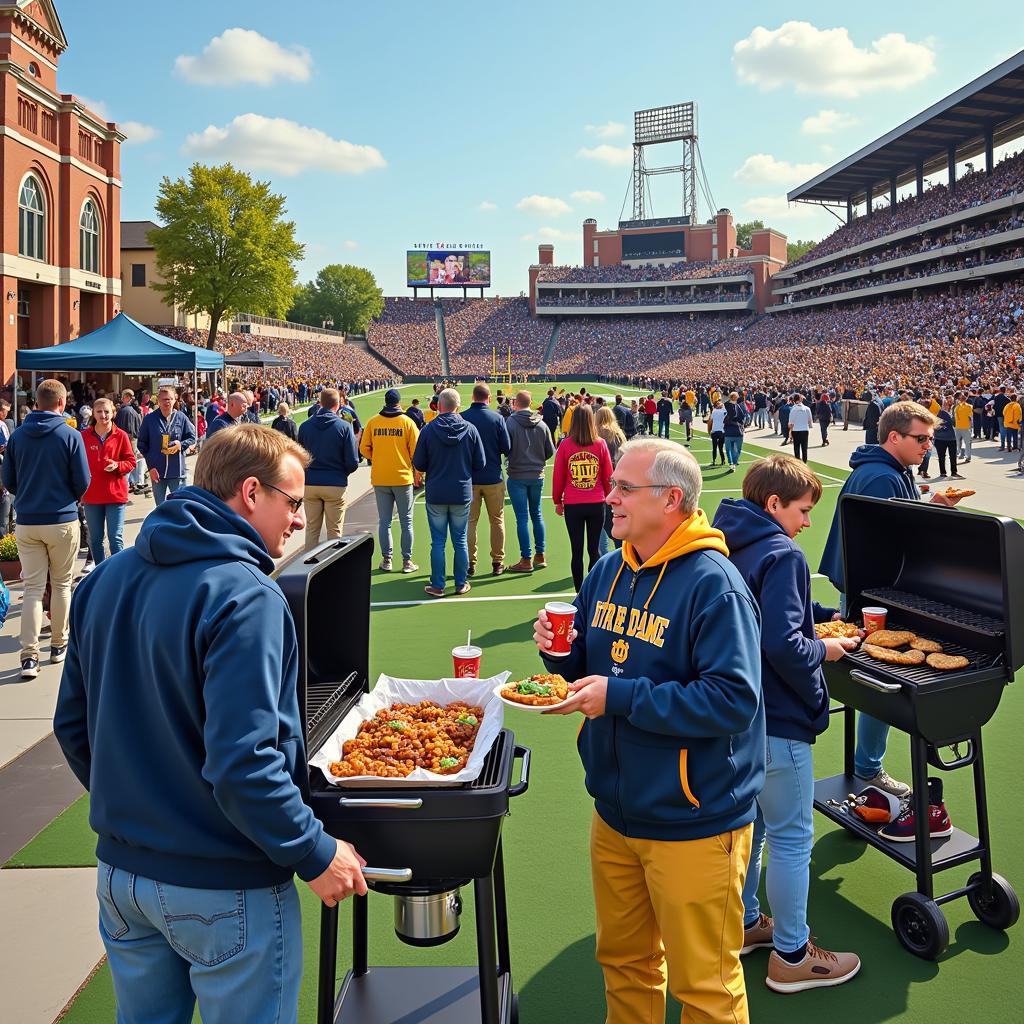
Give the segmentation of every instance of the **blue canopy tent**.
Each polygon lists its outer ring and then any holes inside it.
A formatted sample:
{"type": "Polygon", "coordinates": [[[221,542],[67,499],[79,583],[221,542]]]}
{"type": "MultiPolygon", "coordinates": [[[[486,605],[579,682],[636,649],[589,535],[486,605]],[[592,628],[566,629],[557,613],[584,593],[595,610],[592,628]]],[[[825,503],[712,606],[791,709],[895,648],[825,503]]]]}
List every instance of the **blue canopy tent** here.
{"type": "MultiPolygon", "coordinates": [[[[192,372],[197,378],[198,372],[224,371],[224,357],[221,353],[175,340],[150,330],[121,312],[107,324],[75,340],[45,348],[18,350],[16,354],[16,369],[45,372],[100,371],[124,373],[192,372]]],[[[14,387],[15,421],[17,416],[17,386],[14,387]]]]}

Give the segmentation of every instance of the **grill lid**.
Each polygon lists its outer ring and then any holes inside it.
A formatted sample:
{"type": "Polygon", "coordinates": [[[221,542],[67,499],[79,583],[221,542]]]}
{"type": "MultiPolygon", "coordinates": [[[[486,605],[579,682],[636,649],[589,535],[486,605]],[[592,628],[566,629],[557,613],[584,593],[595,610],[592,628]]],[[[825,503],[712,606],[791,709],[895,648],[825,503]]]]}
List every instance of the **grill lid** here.
{"type": "Polygon", "coordinates": [[[840,498],[844,574],[849,615],[856,617],[864,606],[881,605],[896,613],[890,617],[907,628],[949,644],[957,644],[983,655],[1000,655],[1010,678],[1024,663],[1024,527],[1005,517],[948,508],[925,501],[878,498],[847,494],[840,498]]]}

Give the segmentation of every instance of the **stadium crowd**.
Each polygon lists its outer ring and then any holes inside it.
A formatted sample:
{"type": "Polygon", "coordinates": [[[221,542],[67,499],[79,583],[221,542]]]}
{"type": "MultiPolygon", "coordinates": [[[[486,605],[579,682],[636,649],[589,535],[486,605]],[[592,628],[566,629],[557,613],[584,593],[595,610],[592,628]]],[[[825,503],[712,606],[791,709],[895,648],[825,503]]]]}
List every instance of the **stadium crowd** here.
{"type": "Polygon", "coordinates": [[[619,292],[614,296],[600,292],[585,294],[571,292],[560,296],[548,290],[539,290],[537,305],[559,307],[632,306],[669,305],[748,301],[750,292],[724,289],[682,289],[656,290],[649,289],[641,290],[633,289],[619,292]]]}
{"type": "Polygon", "coordinates": [[[435,376],[441,373],[440,346],[437,332],[435,306],[433,302],[399,297],[389,297],[384,299],[385,305],[381,317],[370,324],[367,331],[367,340],[371,349],[401,368],[405,374],[435,376]]]}
{"type": "Polygon", "coordinates": [[[492,350],[496,350],[498,365],[505,366],[508,346],[512,349],[513,373],[534,371],[541,365],[552,331],[550,322],[531,318],[528,299],[522,298],[495,298],[493,299],[441,300],[443,313],[450,371],[455,375],[471,374],[490,371],[492,350]]]}
{"type": "Polygon", "coordinates": [[[701,262],[680,262],[668,264],[646,264],[641,266],[607,265],[598,267],[561,265],[543,266],[538,275],[538,283],[625,283],[659,281],[698,280],[722,276],[750,276],[749,264],[738,260],[717,260],[701,262]]]}

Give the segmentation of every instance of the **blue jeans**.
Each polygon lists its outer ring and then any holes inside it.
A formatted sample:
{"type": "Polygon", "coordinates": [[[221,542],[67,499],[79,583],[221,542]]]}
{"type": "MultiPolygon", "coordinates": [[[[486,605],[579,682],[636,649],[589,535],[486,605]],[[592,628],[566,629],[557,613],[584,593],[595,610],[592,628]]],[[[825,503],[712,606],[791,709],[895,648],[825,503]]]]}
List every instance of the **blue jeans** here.
{"type": "Polygon", "coordinates": [[[1001,417],[997,419],[999,444],[1001,448],[1006,447],[1006,428],[1001,417]]]}
{"type": "Polygon", "coordinates": [[[449,532],[454,549],[453,572],[456,589],[467,583],[469,559],[467,537],[470,504],[460,505],[438,505],[427,503],[426,509],[431,538],[431,586],[442,591],[445,587],[446,577],[446,546],[449,532]]]}
{"type": "Polygon", "coordinates": [[[103,538],[106,531],[110,555],[123,551],[123,530],[125,518],[125,505],[118,503],[92,504],[82,503],[88,528],[89,550],[94,562],[98,565],[104,558],[103,538]]]}
{"type": "Polygon", "coordinates": [[[758,809],[754,825],[750,861],[743,891],[744,923],[747,927],[757,922],[761,907],[757,895],[761,874],[763,850],[766,838],[769,849],[766,883],[767,896],[774,921],[774,946],[782,952],[791,953],[799,949],[809,940],[810,932],[807,922],[809,867],[814,836],[812,803],[814,783],[811,744],[796,740],[766,736],[766,776],[764,786],[757,799],[758,809]]]}
{"type": "Polygon", "coordinates": [[[205,890],[160,883],[99,862],[97,881],[100,933],[109,959],[117,1004],[116,1024],[190,1024],[197,999],[204,1024],[292,1024],[297,1021],[298,997],[302,968],[302,937],[298,894],[292,881],[271,888],[240,890],[205,890]]]}
{"type": "Polygon", "coordinates": [[[394,510],[397,505],[401,536],[400,543],[403,561],[410,561],[412,557],[413,535],[413,485],[404,486],[373,486],[379,518],[378,533],[381,554],[382,558],[390,558],[393,550],[391,531],[391,526],[394,510]]]}
{"type": "Polygon", "coordinates": [[[163,503],[168,494],[186,486],[186,481],[184,477],[172,478],[160,479],[152,483],[154,501],[157,506],[163,503]]]}
{"type": "Polygon", "coordinates": [[[140,486],[143,482],[143,477],[145,462],[133,441],[133,448],[136,458],[136,465],[130,472],[128,476],[128,483],[130,487],[135,487],[140,486]]]}
{"type": "Polygon", "coordinates": [[[743,436],[725,436],[725,448],[729,464],[733,466],[738,465],[740,454],[742,450],[743,440],[743,436]]]}
{"type": "Polygon", "coordinates": [[[534,552],[531,545],[530,524],[533,528],[533,540],[538,554],[544,554],[546,550],[546,538],[545,525],[541,509],[541,500],[544,481],[541,477],[534,480],[519,480],[508,478],[507,489],[516,519],[517,536],[522,559],[531,558],[534,552]]]}

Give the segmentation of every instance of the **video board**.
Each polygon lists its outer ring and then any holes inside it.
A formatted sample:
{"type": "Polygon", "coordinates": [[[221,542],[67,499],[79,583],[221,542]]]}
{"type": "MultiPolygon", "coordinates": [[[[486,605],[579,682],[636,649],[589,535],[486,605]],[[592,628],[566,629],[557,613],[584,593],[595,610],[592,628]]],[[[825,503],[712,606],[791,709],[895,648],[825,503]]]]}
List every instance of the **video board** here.
{"type": "Polygon", "coordinates": [[[491,252],[486,250],[422,249],[407,251],[407,286],[412,287],[489,287],[491,283],[491,252]]]}
{"type": "Polygon", "coordinates": [[[638,234],[622,234],[622,260],[652,260],[670,258],[681,258],[685,256],[685,243],[686,235],[684,231],[669,231],[638,234]]]}

